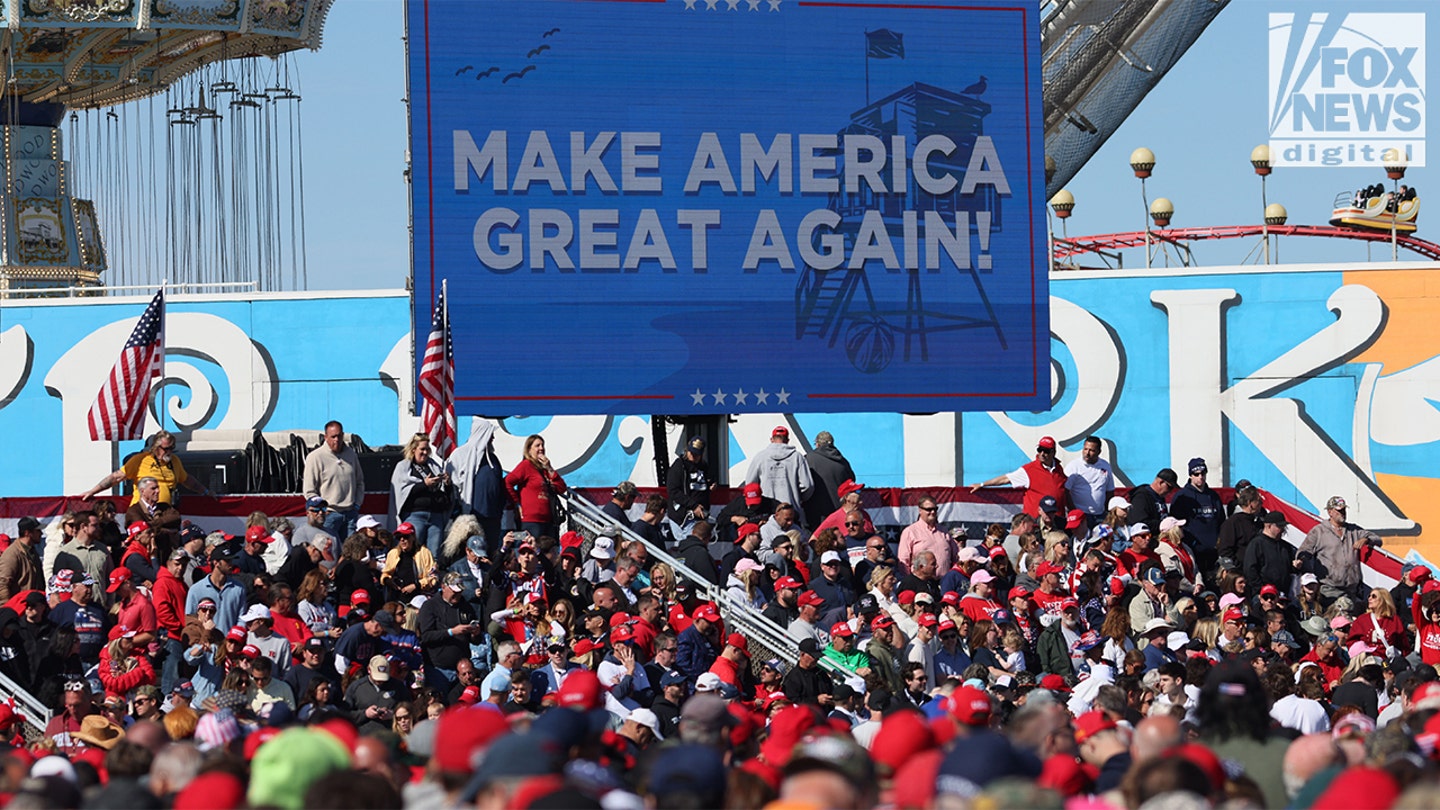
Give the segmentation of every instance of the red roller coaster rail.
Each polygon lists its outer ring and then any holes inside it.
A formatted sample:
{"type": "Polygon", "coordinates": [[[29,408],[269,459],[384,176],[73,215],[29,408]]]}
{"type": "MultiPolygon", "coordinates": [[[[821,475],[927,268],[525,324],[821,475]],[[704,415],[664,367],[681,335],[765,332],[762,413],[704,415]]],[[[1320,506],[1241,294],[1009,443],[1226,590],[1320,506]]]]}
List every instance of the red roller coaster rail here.
{"type": "MultiPolygon", "coordinates": [[[[1236,225],[1228,226],[1156,229],[1149,232],[1149,239],[1153,242],[1181,243],[1205,240],[1243,238],[1263,235],[1338,238],[1372,242],[1389,243],[1392,237],[1388,231],[1368,231],[1330,226],[1306,225],[1236,225]]],[[[1057,261],[1089,253],[1146,246],[1147,231],[1133,231],[1063,239],[1054,237],[1054,254],[1057,261]]],[[[1440,260],[1440,245],[1411,235],[1399,234],[1394,238],[1398,245],[1429,260],[1440,260]]]]}

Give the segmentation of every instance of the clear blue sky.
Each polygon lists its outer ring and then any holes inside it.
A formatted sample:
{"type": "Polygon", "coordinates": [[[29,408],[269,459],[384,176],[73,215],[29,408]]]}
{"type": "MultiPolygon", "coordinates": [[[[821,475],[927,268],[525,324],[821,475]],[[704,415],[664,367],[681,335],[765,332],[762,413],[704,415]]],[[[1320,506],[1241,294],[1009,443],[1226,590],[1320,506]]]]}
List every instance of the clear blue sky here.
{"type": "MultiPolygon", "coordinates": [[[[1426,44],[1440,44],[1440,10],[1424,0],[1377,0],[1303,3],[1260,0],[1233,0],[1179,63],[1069,185],[1078,202],[1068,227],[1072,236],[1142,228],[1140,190],[1128,167],[1129,152],[1142,144],[1157,153],[1157,166],[1149,185],[1151,199],[1162,195],[1175,201],[1175,227],[1259,223],[1259,181],[1248,164],[1250,150],[1266,138],[1268,64],[1266,27],[1270,11],[1428,11],[1426,44]]],[[[397,0],[345,0],[332,6],[321,51],[298,56],[304,99],[310,288],[398,288],[404,285],[409,263],[407,187],[402,174],[407,145],[402,3],[397,0]]],[[[1352,168],[1277,169],[1269,180],[1269,201],[1286,204],[1293,224],[1325,224],[1336,192],[1384,180],[1381,172],[1352,168]]],[[[1287,261],[1365,260],[1364,244],[1294,239],[1281,243],[1279,256],[1287,261]]],[[[1254,243],[1234,241],[1197,246],[1197,256],[1206,266],[1240,262],[1254,243]]],[[[1407,178],[1423,195],[1432,188],[1433,168],[1412,168],[1407,178]]],[[[1440,214],[1422,215],[1419,235],[1440,239],[1440,225],[1427,222],[1440,214]]],[[[1427,64],[1426,84],[1437,88],[1437,58],[1427,64]]],[[[1440,109],[1427,110],[1430,129],[1440,131],[1440,109]]],[[[1127,256],[1127,267],[1144,262],[1142,254],[1127,256]]],[[[1385,259],[1389,251],[1376,247],[1372,256],[1385,259]]]]}

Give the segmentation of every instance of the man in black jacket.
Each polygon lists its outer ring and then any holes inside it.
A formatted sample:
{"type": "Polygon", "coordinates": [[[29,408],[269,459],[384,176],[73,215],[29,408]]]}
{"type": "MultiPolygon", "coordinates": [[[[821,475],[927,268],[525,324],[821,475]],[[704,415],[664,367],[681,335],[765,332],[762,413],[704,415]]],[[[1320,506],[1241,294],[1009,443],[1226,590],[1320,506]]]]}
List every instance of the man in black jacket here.
{"type": "Polygon", "coordinates": [[[816,705],[829,708],[833,703],[833,684],[827,673],[819,667],[820,647],[815,639],[805,639],[799,643],[799,654],[797,664],[784,678],[782,691],[794,704],[816,705]]]}
{"type": "Polygon", "coordinates": [[[804,458],[810,468],[815,485],[810,498],[804,504],[807,526],[817,526],[840,507],[837,489],[842,482],[855,479],[855,474],[850,463],[834,445],[833,436],[826,430],[816,434],[813,450],[804,458]]]}
{"type": "Polygon", "coordinates": [[[1159,523],[1169,514],[1166,500],[1173,491],[1178,488],[1178,476],[1173,469],[1165,468],[1159,471],[1151,484],[1136,487],[1128,494],[1131,505],[1128,518],[1132,524],[1143,523],[1149,526],[1153,535],[1159,536],[1159,523]]]}
{"type": "Polygon", "coordinates": [[[704,463],[705,440],[699,437],[692,437],[689,441],[683,454],[670,466],[666,480],[667,495],[669,500],[668,518],[672,523],[672,533],[677,537],[684,537],[690,533],[692,523],[703,520],[708,516],[710,490],[715,486],[704,463]]]}
{"type": "Polygon", "coordinates": [[[1237,490],[1234,513],[1221,524],[1217,546],[1217,551],[1221,560],[1228,560],[1238,567],[1244,561],[1247,548],[1250,543],[1260,532],[1262,513],[1262,499],[1258,490],[1252,486],[1237,490]]]}
{"type": "Polygon", "coordinates": [[[718,585],[721,581],[718,569],[708,547],[713,533],[711,524],[702,519],[693,524],[690,534],[676,547],[676,556],[689,568],[712,583],[718,585]]]}
{"type": "Polygon", "coordinates": [[[1251,588],[1258,590],[1265,585],[1273,585],[1281,592],[1288,592],[1291,576],[1298,573],[1300,567],[1296,558],[1296,549],[1284,538],[1287,522],[1283,513],[1271,510],[1264,518],[1262,531],[1247,547],[1243,571],[1251,588]]]}
{"type": "Polygon", "coordinates": [[[433,687],[443,690],[448,689],[455,679],[455,670],[460,660],[470,658],[470,645],[483,631],[471,604],[460,596],[464,587],[459,573],[451,572],[444,575],[438,595],[426,601],[420,609],[418,616],[419,639],[427,678],[433,687]]]}

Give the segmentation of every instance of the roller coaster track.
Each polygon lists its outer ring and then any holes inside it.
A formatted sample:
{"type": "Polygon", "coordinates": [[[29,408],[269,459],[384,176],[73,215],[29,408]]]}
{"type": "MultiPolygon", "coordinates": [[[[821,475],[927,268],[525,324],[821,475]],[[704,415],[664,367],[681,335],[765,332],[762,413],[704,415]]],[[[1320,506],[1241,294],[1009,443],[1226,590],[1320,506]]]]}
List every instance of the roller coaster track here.
{"type": "MultiPolygon", "coordinates": [[[[1148,233],[1149,242],[1167,242],[1175,244],[1211,240],[1256,237],[1266,233],[1276,236],[1339,238],[1370,242],[1389,243],[1393,236],[1387,231],[1368,231],[1330,226],[1304,225],[1237,225],[1227,226],[1156,229],[1148,233]]],[[[1081,255],[1139,247],[1147,245],[1147,231],[1131,231],[1066,239],[1058,237],[1054,238],[1054,255],[1057,261],[1081,255]]],[[[1440,261],[1440,245],[1411,235],[1399,234],[1394,237],[1399,246],[1433,261],[1440,261]]]]}

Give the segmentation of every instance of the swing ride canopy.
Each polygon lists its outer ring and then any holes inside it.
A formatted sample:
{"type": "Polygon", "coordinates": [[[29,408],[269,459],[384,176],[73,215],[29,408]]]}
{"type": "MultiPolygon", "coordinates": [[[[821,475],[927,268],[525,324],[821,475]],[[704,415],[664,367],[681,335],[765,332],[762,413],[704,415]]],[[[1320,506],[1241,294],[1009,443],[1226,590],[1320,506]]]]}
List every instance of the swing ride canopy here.
{"type": "Polygon", "coordinates": [[[0,0],[0,23],[6,57],[0,64],[7,101],[60,104],[73,109],[108,106],[157,93],[187,74],[210,63],[247,56],[275,56],[303,48],[318,49],[326,15],[333,0],[0,0]]]}

